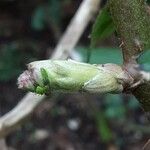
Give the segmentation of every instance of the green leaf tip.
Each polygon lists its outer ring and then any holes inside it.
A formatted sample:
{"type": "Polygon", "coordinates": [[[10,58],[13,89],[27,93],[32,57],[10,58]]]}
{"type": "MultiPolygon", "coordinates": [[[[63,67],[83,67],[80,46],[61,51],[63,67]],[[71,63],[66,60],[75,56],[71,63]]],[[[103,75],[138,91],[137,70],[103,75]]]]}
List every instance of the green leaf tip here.
{"type": "Polygon", "coordinates": [[[50,83],[47,72],[44,68],[41,68],[40,71],[42,76],[43,82],[45,85],[49,85],[50,83]]]}
{"type": "Polygon", "coordinates": [[[102,11],[100,11],[92,28],[91,39],[91,47],[95,47],[95,46],[98,42],[99,41],[106,38],[112,34],[115,30],[115,26],[114,25],[111,17],[108,11],[108,8],[106,7],[104,7],[102,11]]]}

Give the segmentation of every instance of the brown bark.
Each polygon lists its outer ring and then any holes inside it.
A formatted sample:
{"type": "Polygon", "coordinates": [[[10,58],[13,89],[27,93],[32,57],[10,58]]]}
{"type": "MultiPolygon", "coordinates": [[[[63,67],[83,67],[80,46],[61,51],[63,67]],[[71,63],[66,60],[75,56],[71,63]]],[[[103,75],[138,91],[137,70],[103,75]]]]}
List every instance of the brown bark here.
{"type": "MultiPolygon", "coordinates": [[[[146,8],[147,7],[144,1],[145,0],[108,0],[108,4],[113,20],[122,43],[121,46],[123,54],[123,60],[124,58],[123,66],[127,71],[133,78],[134,80],[133,84],[134,84],[143,80],[140,71],[139,67],[137,63],[137,59],[138,57],[141,53],[143,51],[150,46],[150,18],[146,8]]],[[[141,103],[144,110],[146,112],[149,114],[150,110],[150,85],[148,82],[143,84],[142,83],[140,84],[135,88],[131,90],[132,93],[138,100],[141,103]]]]}

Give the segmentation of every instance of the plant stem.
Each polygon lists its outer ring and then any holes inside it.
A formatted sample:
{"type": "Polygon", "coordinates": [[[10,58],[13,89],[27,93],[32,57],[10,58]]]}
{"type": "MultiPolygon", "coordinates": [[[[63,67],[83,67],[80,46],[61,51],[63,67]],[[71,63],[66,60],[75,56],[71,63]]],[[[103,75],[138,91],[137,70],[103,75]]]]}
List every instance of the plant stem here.
{"type": "Polygon", "coordinates": [[[122,43],[121,46],[123,51],[124,63],[127,63],[133,60],[133,58],[137,58],[142,51],[147,48],[150,44],[150,16],[149,18],[148,13],[146,10],[146,5],[143,0],[109,0],[108,4],[110,9],[110,14],[111,12],[112,17],[118,33],[122,43]]]}
{"type": "MultiPolygon", "coordinates": [[[[134,64],[138,64],[136,60],[143,50],[149,47],[150,45],[150,18],[146,8],[147,7],[144,1],[145,0],[109,0],[108,4],[113,20],[122,43],[121,46],[123,53],[124,62],[124,66],[125,66],[127,71],[132,75],[136,75],[134,77],[135,81],[136,79],[140,80],[140,71],[139,69],[138,71],[134,64]],[[135,72],[136,69],[136,74],[135,72]]],[[[149,114],[150,110],[150,85],[147,81],[147,83],[141,84],[135,88],[132,92],[142,105],[143,109],[149,114]]]]}

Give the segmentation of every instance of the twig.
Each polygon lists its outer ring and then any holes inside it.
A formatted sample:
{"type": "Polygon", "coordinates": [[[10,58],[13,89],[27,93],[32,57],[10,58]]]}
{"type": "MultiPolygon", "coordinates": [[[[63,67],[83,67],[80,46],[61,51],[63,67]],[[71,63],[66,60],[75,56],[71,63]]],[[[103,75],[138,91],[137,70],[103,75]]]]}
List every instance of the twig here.
{"type": "Polygon", "coordinates": [[[3,150],[8,150],[8,148],[5,142],[5,139],[0,139],[0,149],[3,150]]]}
{"type": "Polygon", "coordinates": [[[70,54],[73,48],[74,48],[82,34],[89,22],[93,16],[93,14],[97,11],[100,1],[101,0],[84,0],[80,6],[78,10],[73,19],[72,19],[70,24],[66,30],[66,31],[56,48],[53,54],[52,58],[55,59],[67,59],[67,58],[70,54]]]}
{"type": "MultiPolygon", "coordinates": [[[[98,9],[100,1],[101,0],[84,0],[81,5],[75,16],[72,20],[62,38],[56,47],[52,56],[51,59],[65,59],[68,57],[72,50],[74,48],[83,32],[88,24],[92,17],[94,12],[98,9]]],[[[40,96],[30,93],[28,93],[20,102],[15,108],[0,118],[0,138],[1,138],[7,135],[14,130],[24,122],[24,121],[33,111],[43,100],[46,97],[44,96],[40,96]]]]}
{"type": "Polygon", "coordinates": [[[28,93],[18,104],[16,107],[6,114],[0,118],[0,137],[4,137],[5,136],[12,131],[18,127],[23,121],[24,120],[29,116],[38,104],[40,104],[40,103],[44,98],[44,96],[39,96],[32,93],[28,93]]]}
{"type": "Polygon", "coordinates": [[[149,150],[150,148],[150,138],[144,146],[142,150],[149,150]]]}

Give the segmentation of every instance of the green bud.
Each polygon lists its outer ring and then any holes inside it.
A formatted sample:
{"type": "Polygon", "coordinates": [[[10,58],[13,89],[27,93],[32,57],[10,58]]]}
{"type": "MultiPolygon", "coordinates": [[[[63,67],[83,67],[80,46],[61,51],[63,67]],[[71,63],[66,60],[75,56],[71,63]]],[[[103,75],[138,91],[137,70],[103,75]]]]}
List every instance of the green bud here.
{"type": "Polygon", "coordinates": [[[37,61],[33,62],[28,65],[28,70],[22,73],[18,79],[18,87],[22,89],[26,89],[32,92],[34,92],[40,94],[48,94],[48,93],[57,91],[60,92],[77,92],[77,91],[93,93],[98,93],[119,92],[123,90],[123,88],[122,83],[118,81],[122,75],[122,71],[121,67],[114,64],[97,65],[93,65],[85,63],[82,63],[71,60],[44,60],[42,61],[37,61]]]}

